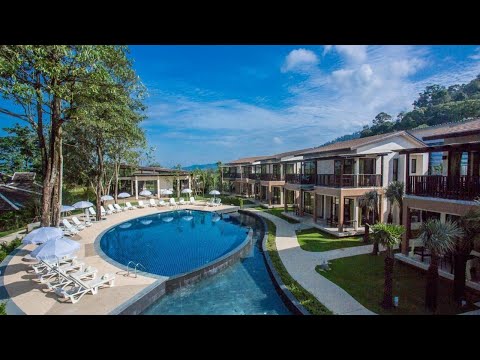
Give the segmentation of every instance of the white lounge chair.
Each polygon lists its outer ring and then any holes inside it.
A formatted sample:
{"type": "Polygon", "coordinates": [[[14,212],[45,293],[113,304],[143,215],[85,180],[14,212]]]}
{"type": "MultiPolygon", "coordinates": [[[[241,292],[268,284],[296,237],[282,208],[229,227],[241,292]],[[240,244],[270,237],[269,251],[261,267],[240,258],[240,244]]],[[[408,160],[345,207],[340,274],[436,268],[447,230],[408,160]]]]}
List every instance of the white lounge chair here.
{"type": "Polygon", "coordinates": [[[196,205],[196,203],[194,197],[190,197],[190,199],[189,204],[192,205],[196,205]]]}
{"type": "Polygon", "coordinates": [[[156,207],[157,205],[154,199],[150,199],[149,202],[150,207],[156,207]]]}
{"type": "Polygon", "coordinates": [[[79,220],[78,218],[74,216],[71,219],[74,225],[78,230],[82,230],[85,229],[86,226],[92,226],[91,225],[90,221],[87,225],[87,223],[83,224],[79,220]]]}
{"type": "Polygon", "coordinates": [[[112,204],[108,204],[107,206],[109,210],[113,213],[117,213],[117,211],[113,206],[112,204]]]}
{"type": "Polygon", "coordinates": [[[221,204],[221,198],[216,198],[215,200],[214,198],[213,206],[220,206],[221,204]]]}
{"type": "MultiPolygon", "coordinates": [[[[96,222],[97,221],[96,218],[97,214],[94,208],[93,207],[89,207],[91,208],[88,208],[89,214],[92,215],[92,218],[89,219],[93,222],[96,222]]],[[[102,214],[101,213],[102,219],[106,219],[107,218],[102,214]]]]}
{"type": "Polygon", "coordinates": [[[115,209],[117,212],[121,212],[125,210],[125,208],[123,208],[119,205],[117,204],[115,204],[113,205],[115,209]]]}
{"type": "Polygon", "coordinates": [[[160,200],[158,204],[158,205],[162,207],[167,206],[169,205],[163,200],[160,200]]]}
{"type": "Polygon", "coordinates": [[[139,200],[138,203],[138,207],[141,208],[145,208],[146,206],[142,200],[139,200]]]}
{"type": "Polygon", "coordinates": [[[208,206],[214,206],[214,198],[212,198],[210,199],[206,202],[207,207],[208,206]]]}
{"type": "Polygon", "coordinates": [[[80,231],[70,223],[67,219],[63,219],[62,222],[65,229],[64,232],[72,234],[76,234],[80,231]]]}
{"type": "Polygon", "coordinates": [[[169,201],[169,205],[171,206],[178,207],[178,204],[176,203],[174,198],[170,198],[169,201]]]}
{"type": "Polygon", "coordinates": [[[55,266],[51,266],[46,273],[42,274],[37,274],[37,276],[41,283],[45,283],[50,282],[52,278],[60,276],[62,273],[65,274],[69,272],[76,271],[80,271],[82,270],[85,263],[81,262],[77,260],[75,260],[71,262],[73,263],[61,265],[60,267],[55,266]]]}
{"type": "Polygon", "coordinates": [[[185,198],[180,198],[179,201],[178,205],[186,205],[186,203],[184,199],[185,198]]]}
{"type": "Polygon", "coordinates": [[[42,260],[38,263],[30,265],[32,266],[30,267],[34,270],[35,274],[39,274],[44,272],[50,267],[59,266],[67,264],[71,264],[73,261],[77,259],[77,256],[66,256],[53,260],[42,260]]]}
{"type": "Polygon", "coordinates": [[[82,280],[94,280],[98,271],[97,269],[91,266],[88,266],[82,270],[72,272],[68,274],[59,269],[59,276],[57,280],[48,282],[46,283],[48,288],[52,290],[59,287],[63,288],[72,283],[72,279],[69,278],[69,276],[82,280]]]}
{"type": "Polygon", "coordinates": [[[56,288],[55,293],[60,297],[69,300],[73,303],[78,302],[85,294],[89,292],[94,295],[98,293],[98,287],[107,285],[111,287],[115,285],[114,284],[115,276],[107,273],[101,277],[93,280],[85,281],[70,276],[68,277],[72,280],[71,284],[73,285],[69,288],[56,288]]]}
{"type": "Polygon", "coordinates": [[[103,207],[105,206],[101,206],[101,212],[102,216],[111,215],[113,212],[111,210],[107,210],[103,207]]]}
{"type": "Polygon", "coordinates": [[[130,202],[126,202],[125,208],[131,210],[133,210],[137,208],[136,206],[132,206],[130,202]]]}

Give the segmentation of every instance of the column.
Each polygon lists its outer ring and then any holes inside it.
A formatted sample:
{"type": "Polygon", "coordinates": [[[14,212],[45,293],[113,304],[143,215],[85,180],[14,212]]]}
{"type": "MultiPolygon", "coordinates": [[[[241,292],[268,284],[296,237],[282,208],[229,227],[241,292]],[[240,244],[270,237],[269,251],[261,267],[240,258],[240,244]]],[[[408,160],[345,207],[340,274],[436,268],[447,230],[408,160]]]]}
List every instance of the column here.
{"type": "Polygon", "coordinates": [[[180,180],[178,179],[176,180],[177,188],[177,199],[180,195],[180,180]]]}
{"type": "Polygon", "coordinates": [[[323,197],[323,219],[326,220],[327,220],[327,197],[325,194],[323,197]]]}
{"type": "Polygon", "coordinates": [[[132,178],[131,183],[131,194],[135,193],[134,192],[134,181],[132,178]]]}
{"type": "Polygon", "coordinates": [[[359,158],[355,158],[354,161],[354,176],[353,183],[354,187],[358,187],[359,179],[360,181],[359,170],[359,164],[360,160],[359,158]]]}
{"type": "Polygon", "coordinates": [[[446,213],[440,213],[440,221],[441,223],[445,223],[446,221],[446,213]]]}
{"type": "Polygon", "coordinates": [[[287,198],[287,192],[288,190],[284,188],[283,190],[284,196],[284,210],[286,213],[288,209],[287,198]]]}
{"type": "Polygon", "coordinates": [[[341,194],[339,198],[339,202],[338,225],[338,230],[339,232],[343,232],[344,214],[344,198],[342,194],[341,194]]]}
{"type": "Polygon", "coordinates": [[[383,195],[379,195],[379,222],[383,223],[384,221],[384,197],[383,195]]]}
{"type": "Polygon", "coordinates": [[[353,222],[354,226],[354,230],[358,230],[358,219],[359,215],[358,202],[358,198],[356,197],[353,198],[354,206],[354,212],[353,216],[355,221],[353,222]]]}
{"type": "Polygon", "coordinates": [[[298,205],[299,211],[299,216],[303,216],[303,195],[301,190],[297,190],[299,191],[295,191],[296,203],[298,205]]]}
{"type": "Polygon", "coordinates": [[[405,158],[405,194],[410,194],[410,171],[410,154],[408,153],[406,153],[405,158]]]}
{"type": "Polygon", "coordinates": [[[406,229],[406,230],[402,236],[401,250],[402,254],[408,256],[409,239],[411,235],[411,227],[410,208],[404,204],[403,209],[403,224],[405,225],[406,229]]]}
{"type": "Polygon", "coordinates": [[[280,190],[280,204],[284,204],[284,192],[283,188],[281,192],[280,190]]]}
{"type": "Polygon", "coordinates": [[[315,193],[313,193],[313,204],[312,202],[313,208],[313,221],[316,222],[317,220],[317,205],[316,207],[317,201],[317,194],[315,193]]]}
{"type": "Polygon", "coordinates": [[[157,198],[160,199],[160,178],[158,175],[157,180],[157,198]]]}
{"type": "Polygon", "coordinates": [[[268,189],[268,203],[270,207],[272,204],[272,188],[269,184],[268,189]]]}
{"type": "Polygon", "coordinates": [[[138,199],[138,179],[139,178],[135,177],[135,197],[137,201],[138,199]]]}

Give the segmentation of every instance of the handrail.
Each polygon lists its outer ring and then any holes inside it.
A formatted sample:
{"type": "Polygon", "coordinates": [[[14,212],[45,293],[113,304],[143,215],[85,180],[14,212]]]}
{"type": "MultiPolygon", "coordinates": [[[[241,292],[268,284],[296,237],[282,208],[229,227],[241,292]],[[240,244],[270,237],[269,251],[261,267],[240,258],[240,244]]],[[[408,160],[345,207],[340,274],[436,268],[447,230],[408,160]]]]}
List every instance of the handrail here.
{"type": "Polygon", "coordinates": [[[146,271],[146,269],[141,263],[137,263],[135,266],[135,279],[137,276],[137,268],[139,265],[144,269],[142,270],[146,271]]]}

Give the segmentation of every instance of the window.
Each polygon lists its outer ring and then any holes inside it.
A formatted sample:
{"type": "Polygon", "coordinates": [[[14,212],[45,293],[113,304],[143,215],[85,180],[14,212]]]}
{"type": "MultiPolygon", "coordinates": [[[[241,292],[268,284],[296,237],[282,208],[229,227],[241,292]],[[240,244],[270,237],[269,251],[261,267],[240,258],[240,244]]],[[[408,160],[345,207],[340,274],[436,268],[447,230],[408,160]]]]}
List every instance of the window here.
{"type": "Polygon", "coordinates": [[[359,173],[362,174],[376,174],[376,166],[375,159],[371,158],[361,158],[363,159],[359,159],[359,173]]]}
{"type": "Polygon", "coordinates": [[[417,171],[417,159],[412,159],[411,162],[411,173],[416,173],[417,171]]]}
{"type": "Polygon", "coordinates": [[[393,181],[398,181],[398,165],[399,159],[397,158],[398,159],[393,159],[393,181]]]}

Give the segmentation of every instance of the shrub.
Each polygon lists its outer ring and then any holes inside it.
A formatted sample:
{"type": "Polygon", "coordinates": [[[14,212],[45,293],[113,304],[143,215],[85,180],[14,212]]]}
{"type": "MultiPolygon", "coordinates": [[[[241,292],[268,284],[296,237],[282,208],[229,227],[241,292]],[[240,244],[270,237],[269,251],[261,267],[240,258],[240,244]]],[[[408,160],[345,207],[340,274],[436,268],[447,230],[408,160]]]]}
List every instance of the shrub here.
{"type": "Polygon", "coordinates": [[[16,238],[16,239],[12,241],[9,243],[4,242],[1,244],[0,245],[0,262],[4,260],[7,256],[10,253],[19,246],[21,245],[21,240],[20,238],[16,238]]]}
{"type": "Polygon", "coordinates": [[[1,303],[0,304],[0,315],[7,315],[6,310],[6,304],[7,303],[3,302],[1,303]]]}
{"type": "Polygon", "coordinates": [[[240,208],[243,208],[244,202],[244,201],[241,197],[239,200],[239,204],[240,208]]]}

